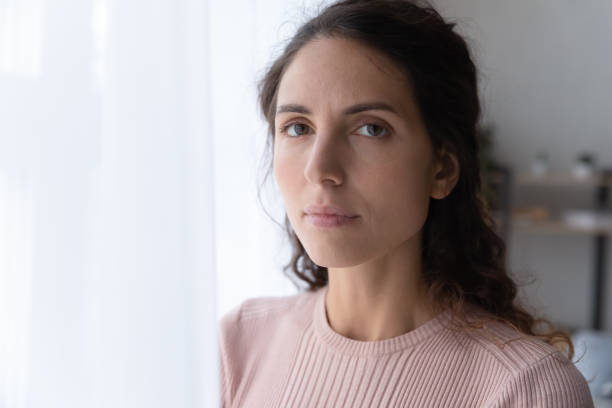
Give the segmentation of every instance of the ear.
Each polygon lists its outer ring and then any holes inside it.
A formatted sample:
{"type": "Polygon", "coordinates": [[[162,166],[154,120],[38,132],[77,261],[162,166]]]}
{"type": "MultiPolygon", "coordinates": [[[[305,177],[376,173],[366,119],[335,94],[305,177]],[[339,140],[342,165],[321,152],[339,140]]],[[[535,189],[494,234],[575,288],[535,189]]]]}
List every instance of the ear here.
{"type": "Polygon", "coordinates": [[[458,181],[460,173],[460,169],[459,162],[455,153],[449,151],[443,146],[439,153],[436,157],[436,161],[434,165],[434,169],[430,196],[435,199],[443,199],[451,193],[458,181]]]}

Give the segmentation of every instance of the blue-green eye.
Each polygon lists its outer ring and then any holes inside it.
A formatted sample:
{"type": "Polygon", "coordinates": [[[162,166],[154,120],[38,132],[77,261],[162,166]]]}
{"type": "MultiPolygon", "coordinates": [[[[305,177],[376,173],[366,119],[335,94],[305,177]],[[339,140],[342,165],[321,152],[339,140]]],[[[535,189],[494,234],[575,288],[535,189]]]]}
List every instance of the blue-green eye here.
{"type": "Polygon", "coordinates": [[[302,123],[292,123],[283,127],[281,130],[282,133],[285,133],[292,137],[295,137],[303,135],[308,133],[309,126],[302,123]]]}
{"type": "MultiPolygon", "coordinates": [[[[361,129],[365,128],[366,130],[366,136],[375,137],[381,137],[386,135],[387,133],[387,129],[382,126],[372,123],[360,127],[358,130],[361,129]]],[[[362,134],[364,133],[359,133],[362,134]]]]}

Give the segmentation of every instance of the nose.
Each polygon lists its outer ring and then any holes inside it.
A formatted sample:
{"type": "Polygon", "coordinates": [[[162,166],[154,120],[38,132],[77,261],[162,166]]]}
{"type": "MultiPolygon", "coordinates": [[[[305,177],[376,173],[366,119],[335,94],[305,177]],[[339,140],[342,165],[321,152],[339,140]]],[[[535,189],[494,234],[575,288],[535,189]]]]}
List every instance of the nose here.
{"type": "Polygon", "coordinates": [[[342,139],[332,132],[318,133],[315,137],[308,156],[308,160],[304,170],[304,175],[307,180],[314,184],[322,184],[327,181],[337,185],[342,184],[345,176],[343,164],[346,156],[344,152],[345,147],[342,139]]]}

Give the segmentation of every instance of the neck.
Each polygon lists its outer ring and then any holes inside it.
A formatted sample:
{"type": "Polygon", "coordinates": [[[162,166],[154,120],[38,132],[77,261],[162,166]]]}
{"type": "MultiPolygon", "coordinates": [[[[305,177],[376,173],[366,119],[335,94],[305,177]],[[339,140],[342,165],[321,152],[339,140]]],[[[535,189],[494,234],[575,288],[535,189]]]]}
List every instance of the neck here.
{"type": "Polygon", "coordinates": [[[377,341],[399,336],[412,330],[434,317],[426,297],[428,289],[422,279],[422,270],[419,245],[407,240],[405,244],[379,258],[360,265],[344,268],[328,268],[329,285],[325,301],[328,321],[334,331],[348,338],[364,341],[377,341]]]}

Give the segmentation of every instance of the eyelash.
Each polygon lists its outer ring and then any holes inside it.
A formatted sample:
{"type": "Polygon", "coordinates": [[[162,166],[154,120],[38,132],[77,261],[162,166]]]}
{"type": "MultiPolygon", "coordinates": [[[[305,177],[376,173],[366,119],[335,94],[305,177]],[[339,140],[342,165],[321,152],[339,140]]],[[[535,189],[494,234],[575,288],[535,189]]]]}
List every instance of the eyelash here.
{"type": "MultiPolygon", "coordinates": [[[[356,128],[359,129],[365,126],[370,125],[381,127],[384,131],[383,135],[379,136],[366,136],[372,138],[383,138],[388,136],[391,132],[388,126],[375,122],[368,121],[364,121],[356,128]]],[[[292,126],[297,124],[304,125],[310,128],[310,126],[302,122],[298,121],[293,121],[283,125],[280,129],[280,133],[286,135],[287,135],[287,130],[292,126]]],[[[288,136],[292,138],[296,138],[300,136],[288,136]]],[[[304,135],[299,135],[302,136],[304,135]]]]}

